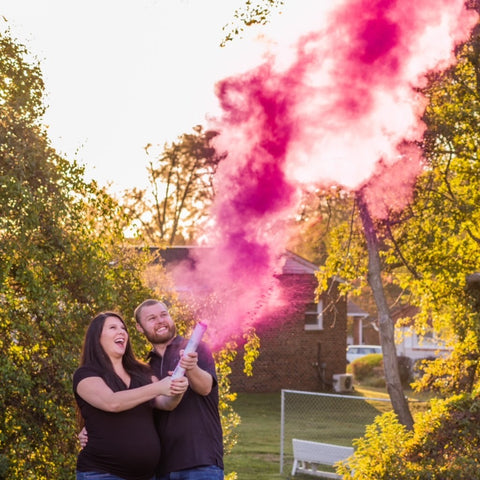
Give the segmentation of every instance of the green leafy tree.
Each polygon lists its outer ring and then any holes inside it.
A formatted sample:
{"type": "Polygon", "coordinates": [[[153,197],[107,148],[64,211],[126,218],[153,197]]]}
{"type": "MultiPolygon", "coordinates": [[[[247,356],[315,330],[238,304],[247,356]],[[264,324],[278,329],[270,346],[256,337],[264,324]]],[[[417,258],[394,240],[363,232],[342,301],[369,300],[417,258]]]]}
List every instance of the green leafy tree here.
{"type": "Polygon", "coordinates": [[[115,309],[127,312],[147,294],[139,274],[141,266],[137,256],[123,246],[119,206],[93,184],[83,181],[83,169],[59,156],[51,147],[41,120],[43,110],[43,83],[39,65],[31,61],[28,52],[6,32],[0,33],[0,345],[0,370],[2,378],[0,389],[0,479],[72,479],[78,446],[71,378],[78,363],[84,332],[91,317],[100,310],[115,309]]]}
{"type": "MultiPolygon", "coordinates": [[[[202,126],[196,126],[193,134],[184,134],[175,142],[165,145],[163,151],[151,161],[148,170],[149,181],[151,189],[148,191],[135,189],[125,195],[124,202],[129,217],[136,223],[139,233],[152,245],[170,245],[190,243],[202,232],[202,223],[208,219],[208,210],[214,195],[213,178],[218,164],[225,156],[216,153],[211,141],[218,135],[213,131],[203,131],[202,126]]],[[[151,149],[149,144],[147,152],[151,149]]]]}
{"type": "MultiPolygon", "coordinates": [[[[458,49],[456,65],[447,71],[431,76],[429,85],[425,92],[429,100],[424,119],[428,127],[423,145],[425,160],[423,173],[418,179],[413,202],[400,214],[391,213],[388,219],[377,224],[384,280],[396,286],[400,296],[400,302],[414,304],[420,308],[415,320],[415,328],[420,335],[432,328],[453,348],[451,356],[426,363],[424,377],[414,385],[418,388],[433,389],[446,396],[463,391],[470,392],[478,383],[480,343],[479,333],[480,315],[478,299],[465,280],[478,270],[480,250],[479,212],[480,170],[478,155],[480,140],[478,133],[480,44],[478,27],[469,42],[458,49]]],[[[343,245],[339,242],[328,262],[341,275],[350,273],[347,268],[339,268],[343,245]]],[[[346,264],[360,265],[360,256],[354,255],[346,264]]],[[[349,249],[350,253],[362,250],[349,249]]]]}
{"type": "MultiPolygon", "coordinates": [[[[420,335],[431,328],[454,348],[451,356],[427,363],[426,373],[416,387],[433,389],[445,395],[461,391],[470,391],[478,383],[479,337],[480,318],[478,304],[466,288],[466,277],[478,271],[479,259],[479,162],[478,158],[479,140],[477,125],[479,110],[479,37],[476,29],[471,41],[459,48],[457,64],[446,72],[432,76],[425,92],[430,101],[425,114],[425,121],[428,127],[424,144],[425,162],[423,174],[418,179],[413,202],[400,214],[391,213],[388,219],[375,225],[379,241],[384,283],[395,285],[400,297],[396,301],[418,305],[420,312],[415,319],[415,328],[420,335]]],[[[339,242],[331,242],[327,267],[353,282],[356,274],[366,271],[362,257],[361,237],[354,233],[346,235],[344,225],[335,236],[339,242]],[[360,240],[354,247],[350,239],[360,240]],[[346,238],[350,243],[346,249],[346,238]]]]}

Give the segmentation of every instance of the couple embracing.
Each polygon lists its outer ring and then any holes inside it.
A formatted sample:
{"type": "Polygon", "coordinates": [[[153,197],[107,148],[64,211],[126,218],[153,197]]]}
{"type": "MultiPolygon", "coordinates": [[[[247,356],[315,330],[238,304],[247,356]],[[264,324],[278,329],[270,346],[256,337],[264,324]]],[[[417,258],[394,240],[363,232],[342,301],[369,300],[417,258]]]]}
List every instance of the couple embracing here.
{"type": "Polygon", "coordinates": [[[187,340],[176,334],[176,328],[165,304],[157,300],[146,300],[135,309],[136,328],[144,334],[152,345],[148,365],[138,361],[133,353],[124,319],[116,312],[105,312],[98,315],[91,321],[85,337],[80,365],[73,377],[74,395],[85,426],[79,436],[82,449],[78,454],[76,480],[223,480],[223,439],[218,406],[218,385],[213,357],[205,343],[201,342],[196,351],[183,355],[187,340]],[[185,376],[175,379],[170,376],[178,362],[185,370],[185,376]]]}

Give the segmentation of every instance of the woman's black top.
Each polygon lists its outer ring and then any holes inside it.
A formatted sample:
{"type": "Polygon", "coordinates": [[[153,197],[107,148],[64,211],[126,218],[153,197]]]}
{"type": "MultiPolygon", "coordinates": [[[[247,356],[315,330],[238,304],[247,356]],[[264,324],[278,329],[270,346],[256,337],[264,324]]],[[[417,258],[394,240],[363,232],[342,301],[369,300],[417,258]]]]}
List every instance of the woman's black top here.
{"type": "MultiPolygon", "coordinates": [[[[75,371],[73,378],[73,387],[77,403],[83,416],[88,434],[88,443],[79,453],[77,463],[77,470],[83,472],[93,471],[112,474],[128,480],[150,480],[154,474],[160,455],[160,442],[154,425],[153,414],[153,407],[149,401],[126,411],[114,413],[101,410],[94,407],[82,399],[77,393],[77,387],[80,381],[88,377],[96,376],[102,378],[102,373],[93,367],[83,366],[75,371]]],[[[124,386],[125,390],[142,386],[139,382],[132,379],[130,387],[124,386]]]]}

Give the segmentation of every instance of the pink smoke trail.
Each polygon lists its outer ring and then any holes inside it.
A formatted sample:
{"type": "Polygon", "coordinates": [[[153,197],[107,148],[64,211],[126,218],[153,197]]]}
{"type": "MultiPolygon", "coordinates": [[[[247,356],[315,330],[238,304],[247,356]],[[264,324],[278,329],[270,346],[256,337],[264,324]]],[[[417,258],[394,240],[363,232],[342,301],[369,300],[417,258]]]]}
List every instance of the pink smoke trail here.
{"type": "Polygon", "coordinates": [[[426,101],[415,88],[424,84],[425,74],[432,69],[443,69],[452,63],[454,46],[467,38],[478,17],[465,9],[463,0],[352,0],[332,11],[325,29],[303,35],[297,43],[295,60],[285,67],[278,66],[273,55],[255,69],[218,82],[217,94],[223,114],[210,126],[221,132],[216,145],[218,151],[228,151],[228,159],[222,163],[216,176],[216,200],[212,212],[213,227],[208,242],[214,247],[209,254],[198,258],[197,271],[192,281],[225,296],[227,305],[222,332],[227,335],[227,324],[233,328],[256,321],[282,298],[273,279],[289,236],[286,222],[296,211],[300,184],[337,183],[352,189],[367,185],[367,199],[372,215],[382,217],[387,207],[402,208],[409,198],[412,185],[421,167],[421,155],[410,146],[408,151],[398,146],[421,138],[424,128],[420,120],[426,101]],[[272,294],[260,302],[259,296],[267,288],[272,294]]]}

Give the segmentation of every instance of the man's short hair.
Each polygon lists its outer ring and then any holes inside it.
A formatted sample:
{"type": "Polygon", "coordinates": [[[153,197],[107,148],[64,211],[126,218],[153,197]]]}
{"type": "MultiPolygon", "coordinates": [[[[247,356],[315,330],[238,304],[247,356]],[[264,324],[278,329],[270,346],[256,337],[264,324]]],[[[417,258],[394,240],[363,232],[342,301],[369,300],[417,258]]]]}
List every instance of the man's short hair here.
{"type": "Polygon", "coordinates": [[[168,311],[168,309],[167,305],[163,302],[155,299],[148,299],[144,301],[139,305],[138,305],[134,311],[134,317],[137,323],[141,324],[140,323],[139,318],[140,320],[140,315],[141,311],[144,307],[148,307],[154,305],[159,304],[163,305],[168,311]]]}

